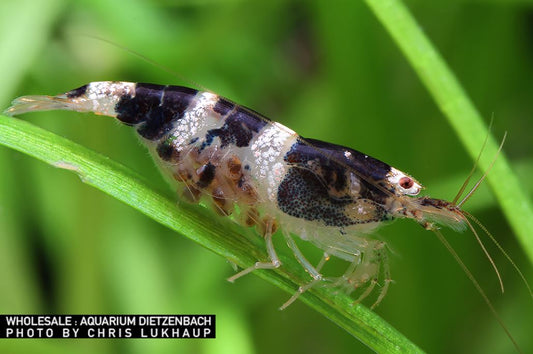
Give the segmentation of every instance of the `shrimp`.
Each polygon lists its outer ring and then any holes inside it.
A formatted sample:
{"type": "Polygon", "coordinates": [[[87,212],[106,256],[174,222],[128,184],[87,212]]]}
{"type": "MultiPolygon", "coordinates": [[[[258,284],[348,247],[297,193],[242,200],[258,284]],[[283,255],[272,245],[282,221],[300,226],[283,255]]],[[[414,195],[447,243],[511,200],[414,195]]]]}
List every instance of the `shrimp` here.
{"type": "Polygon", "coordinates": [[[452,202],[418,195],[424,187],[411,176],[375,158],[350,148],[302,137],[290,129],[255,112],[209,92],[178,86],[165,86],[152,84],[108,81],[91,83],[57,96],[24,96],[16,99],[5,114],[16,115],[34,111],[57,110],[70,110],[114,117],[123,123],[134,127],[160,167],[180,191],[182,198],[192,202],[204,201],[220,215],[229,216],[244,227],[254,227],[265,240],[269,260],[262,260],[230,277],[229,282],[258,269],[276,269],[282,265],[272,241],[274,233],[279,229],[294,256],[311,278],[281,308],[286,308],[304,292],[317,285],[340,287],[349,293],[359,291],[358,303],[373,292],[377,284],[380,289],[372,308],[378,305],[385,296],[391,281],[385,242],[367,237],[371,232],[388,221],[405,218],[414,220],[424,228],[435,232],[461,265],[500,322],[491,304],[474,278],[439,232],[438,225],[447,226],[457,231],[472,230],[499,275],[469,219],[487,230],[461,208],[481,181],[457,204],[458,197],[452,202]],[[310,242],[323,251],[323,258],[314,266],[299,249],[294,236],[310,242]],[[325,276],[321,270],[331,256],[349,262],[348,268],[339,276],[325,276]]]}

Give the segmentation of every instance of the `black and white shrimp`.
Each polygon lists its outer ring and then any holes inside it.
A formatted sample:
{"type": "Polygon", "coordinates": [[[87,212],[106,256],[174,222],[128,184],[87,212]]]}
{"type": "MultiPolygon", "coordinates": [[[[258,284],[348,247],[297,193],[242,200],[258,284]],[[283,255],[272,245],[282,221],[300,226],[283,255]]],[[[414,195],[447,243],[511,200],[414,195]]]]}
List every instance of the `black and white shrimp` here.
{"type": "Polygon", "coordinates": [[[368,233],[387,221],[402,218],[412,219],[427,229],[437,232],[437,225],[443,225],[459,231],[469,227],[474,231],[460,203],[417,196],[423,187],[413,177],[373,157],[349,148],[299,136],[294,131],[255,112],[214,94],[185,87],[123,82],[93,82],[58,96],[26,96],[16,99],[6,113],[12,115],[45,110],[71,110],[115,117],[123,123],[134,127],[162,169],[179,188],[184,199],[194,202],[205,201],[221,215],[230,216],[245,227],[255,227],[264,238],[269,259],[260,261],[228,279],[232,281],[256,269],[273,269],[282,266],[271,238],[278,228],[298,261],[311,277],[282,307],[286,307],[305,291],[315,285],[337,286],[350,292],[359,291],[358,302],[370,294],[377,284],[381,288],[373,305],[377,305],[384,297],[391,281],[385,242],[367,237],[368,233]],[[293,238],[294,234],[314,244],[324,252],[322,260],[315,266],[304,257],[293,238]],[[321,270],[331,255],[351,263],[344,273],[334,277],[324,276],[321,270]]]}

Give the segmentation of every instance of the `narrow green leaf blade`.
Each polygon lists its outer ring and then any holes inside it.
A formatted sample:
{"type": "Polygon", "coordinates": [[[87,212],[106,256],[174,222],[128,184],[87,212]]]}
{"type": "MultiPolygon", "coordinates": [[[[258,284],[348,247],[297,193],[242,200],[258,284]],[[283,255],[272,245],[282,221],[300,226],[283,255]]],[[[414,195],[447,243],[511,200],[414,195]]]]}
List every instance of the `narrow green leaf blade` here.
{"type": "MultiPolygon", "coordinates": [[[[403,3],[399,0],[365,0],[400,48],[422,81],[472,157],[476,158],[488,132],[482,118],[448,66],[424,33],[419,25],[403,3]]],[[[533,209],[531,201],[521,187],[521,184],[506,158],[502,152],[488,176],[488,181],[492,188],[506,217],[530,259],[533,263],[533,209]]],[[[479,164],[482,169],[486,170],[497,150],[498,144],[491,136],[488,141],[484,155],[479,164]]]]}

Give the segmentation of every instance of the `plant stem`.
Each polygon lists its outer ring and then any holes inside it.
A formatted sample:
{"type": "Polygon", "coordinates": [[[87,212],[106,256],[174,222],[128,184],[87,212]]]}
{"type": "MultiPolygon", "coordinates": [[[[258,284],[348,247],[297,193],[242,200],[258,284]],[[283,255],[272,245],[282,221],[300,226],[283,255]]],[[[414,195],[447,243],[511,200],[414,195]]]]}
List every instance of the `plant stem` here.
{"type": "MultiPolygon", "coordinates": [[[[405,5],[399,0],[366,0],[366,2],[398,45],[445,116],[472,157],[476,158],[487,134],[487,128],[478,112],[443,59],[425,35],[420,26],[409,12],[405,5]]],[[[487,178],[507,219],[530,259],[533,263],[533,208],[528,197],[524,192],[520,182],[510,166],[505,154],[501,153],[487,178]]],[[[479,161],[480,167],[486,171],[499,146],[493,138],[489,137],[486,148],[485,156],[490,157],[479,161]]]]}

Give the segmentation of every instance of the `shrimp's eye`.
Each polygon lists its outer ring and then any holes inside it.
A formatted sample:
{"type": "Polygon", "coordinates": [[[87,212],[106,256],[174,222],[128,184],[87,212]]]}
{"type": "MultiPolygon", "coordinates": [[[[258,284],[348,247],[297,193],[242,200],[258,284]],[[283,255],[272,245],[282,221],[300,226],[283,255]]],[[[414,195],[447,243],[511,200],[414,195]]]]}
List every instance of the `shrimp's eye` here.
{"type": "Polygon", "coordinates": [[[413,179],[409,177],[403,177],[399,180],[399,184],[402,188],[406,189],[410,189],[412,186],[413,188],[414,183],[413,179]]]}

